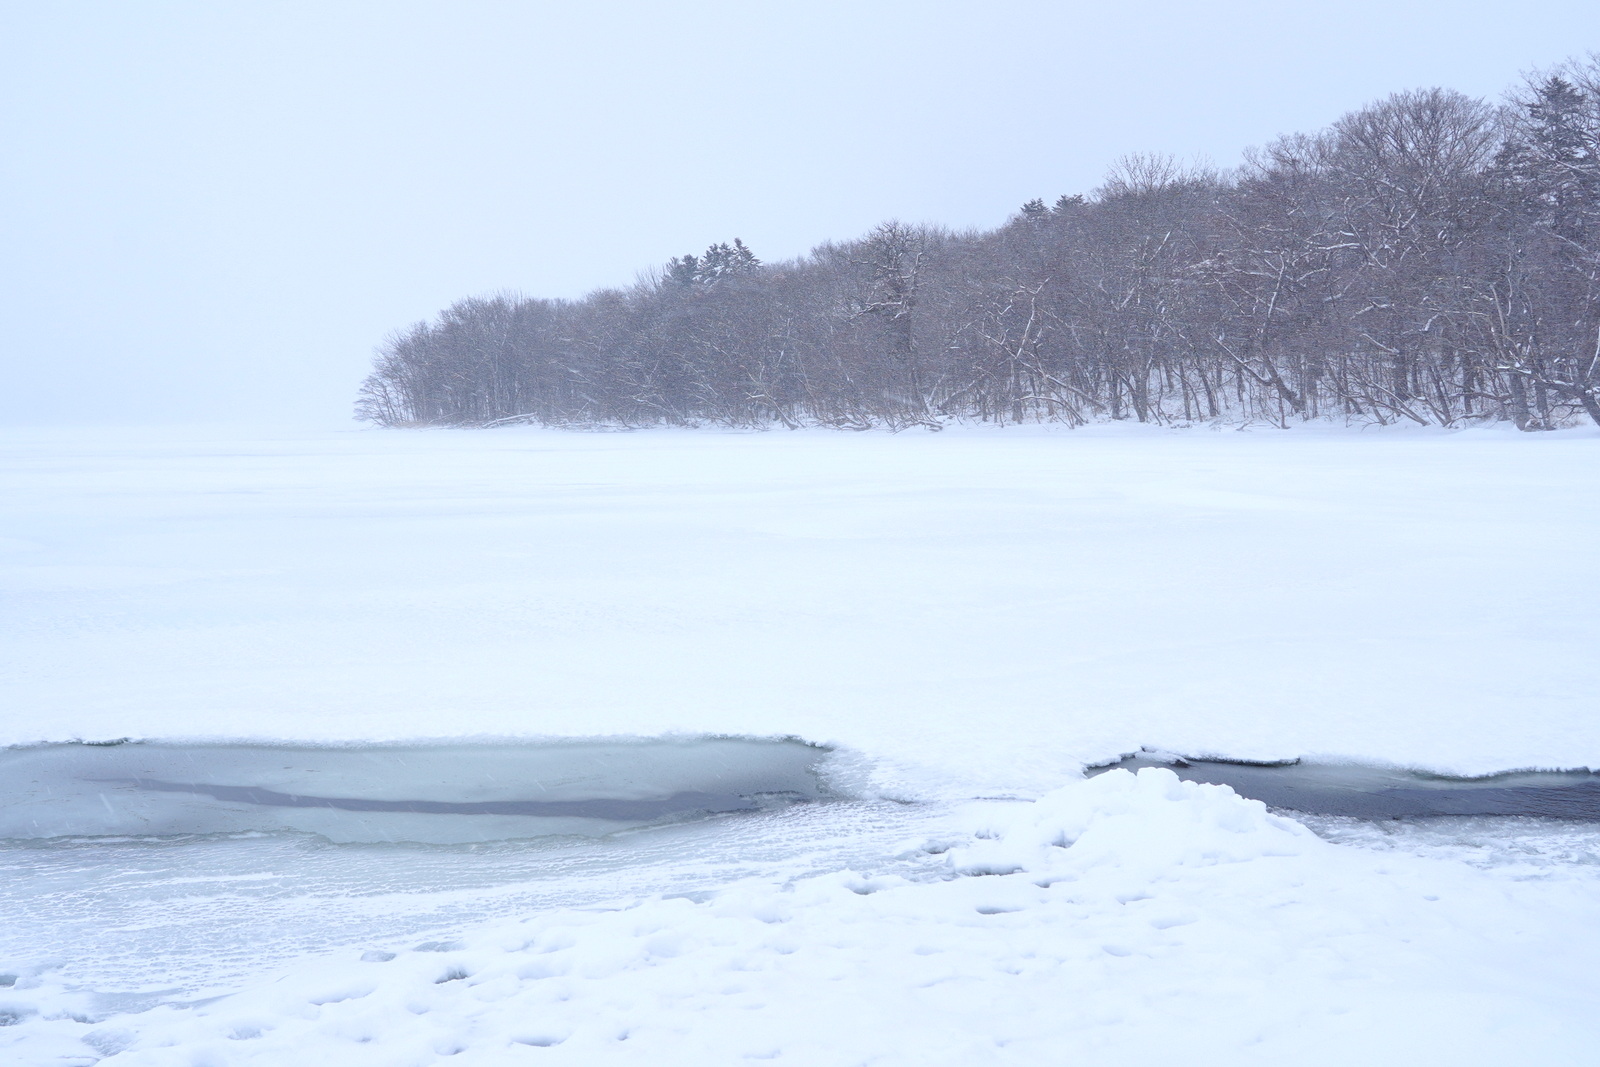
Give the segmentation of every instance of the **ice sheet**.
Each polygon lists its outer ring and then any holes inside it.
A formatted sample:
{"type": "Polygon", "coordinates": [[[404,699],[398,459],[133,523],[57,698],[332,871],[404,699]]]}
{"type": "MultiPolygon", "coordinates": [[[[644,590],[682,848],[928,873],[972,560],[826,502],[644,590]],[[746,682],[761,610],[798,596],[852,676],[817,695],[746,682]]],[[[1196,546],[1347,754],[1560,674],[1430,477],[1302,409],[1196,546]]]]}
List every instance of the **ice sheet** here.
{"type": "Polygon", "coordinates": [[[1040,795],[1089,764],[1148,747],[1241,758],[1340,757],[1472,775],[1522,767],[1600,767],[1600,732],[1593,728],[1594,649],[1600,646],[1600,462],[1595,432],[1124,431],[956,428],[937,434],[762,433],[358,432],[316,435],[5,432],[0,479],[6,537],[0,561],[0,741],[138,738],[382,739],[695,734],[795,736],[853,751],[880,793],[899,796],[1040,795]]]}
{"type": "Polygon", "coordinates": [[[817,799],[825,794],[817,770],[827,751],[793,741],[726,738],[679,738],[601,742],[327,746],[143,743],[41,745],[0,750],[0,839],[298,831],[340,842],[411,842],[445,844],[557,835],[603,835],[634,826],[817,799]]]}

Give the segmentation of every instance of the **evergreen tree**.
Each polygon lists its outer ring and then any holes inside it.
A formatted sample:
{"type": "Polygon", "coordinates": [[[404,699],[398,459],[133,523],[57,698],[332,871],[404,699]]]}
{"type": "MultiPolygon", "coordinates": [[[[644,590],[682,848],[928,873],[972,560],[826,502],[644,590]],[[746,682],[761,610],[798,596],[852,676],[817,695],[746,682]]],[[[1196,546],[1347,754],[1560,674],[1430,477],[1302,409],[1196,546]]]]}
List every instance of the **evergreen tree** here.
{"type": "Polygon", "coordinates": [[[667,262],[664,271],[664,280],[671,283],[685,287],[691,286],[697,281],[700,268],[699,260],[692,254],[686,254],[681,257],[674,257],[667,262]]]}
{"type": "Polygon", "coordinates": [[[760,265],[760,261],[740,239],[735,238],[732,247],[726,243],[715,244],[709,247],[700,259],[694,275],[695,280],[703,284],[710,284],[727,277],[752,273],[760,265]]]}
{"type": "Polygon", "coordinates": [[[1600,95],[1587,93],[1560,76],[1552,76],[1537,86],[1523,103],[1517,136],[1505,147],[1501,164],[1541,224],[1587,253],[1600,252],[1595,243],[1600,234],[1600,95]]]}

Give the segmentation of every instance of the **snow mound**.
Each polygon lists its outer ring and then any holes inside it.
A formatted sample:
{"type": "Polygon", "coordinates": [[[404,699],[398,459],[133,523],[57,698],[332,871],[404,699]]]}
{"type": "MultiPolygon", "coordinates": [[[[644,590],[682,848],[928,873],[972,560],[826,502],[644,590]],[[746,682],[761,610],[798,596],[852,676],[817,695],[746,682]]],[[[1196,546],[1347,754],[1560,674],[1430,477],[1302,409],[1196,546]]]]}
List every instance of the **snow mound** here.
{"type": "Polygon", "coordinates": [[[1017,808],[1009,818],[995,817],[974,832],[978,842],[951,852],[956,871],[963,874],[1041,872],[1111,865],[1126,867],[1149,876],[1163,868],[1242,862],[1263,857],[1295,855],[1318,844],[1317,839],[1297,823],[1269,814],[1261,802],[1241,798],[1227,787],[1183,781],[1165,768],[1145,768],[1136,773],[1108,773],[1052,791],[1034,803],[1017,808]]]}

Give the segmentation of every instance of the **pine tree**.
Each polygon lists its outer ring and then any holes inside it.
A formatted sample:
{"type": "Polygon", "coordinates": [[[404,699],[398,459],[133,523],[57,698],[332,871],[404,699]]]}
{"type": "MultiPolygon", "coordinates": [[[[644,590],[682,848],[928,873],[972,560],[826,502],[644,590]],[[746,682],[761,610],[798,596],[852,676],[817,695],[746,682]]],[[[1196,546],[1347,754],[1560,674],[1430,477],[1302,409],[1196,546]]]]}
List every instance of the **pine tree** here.
{"type": "Polygon", "coordinates": [[[694,277],[700,284],[712,284],[724,278],[751,273],[760,266],[760,261],[740,239],[736,238],[731,246],[726,243],[715,244],[709,247],[699,261],[694,277]]]}
{"type": "Polygon", "coordinates": [[[686,287],[693,285],[697,280],[701,264],[693,254],[686,254],[682,257],[674,257],[667,262],[664,271],[664,281],[686,287]]]}
{"type": "Polygon", "coordinates": [[[1500,162],[1541,223],[1577,248],[1593,254],[1600,252],[1595,243],[1600,237],[1600,97],[1591,96],[1560,76],[1552,76],[1534,89],[1532,97],[1523,102],[1524,117],[1519,135],[1508,144],[1500,162]]]}

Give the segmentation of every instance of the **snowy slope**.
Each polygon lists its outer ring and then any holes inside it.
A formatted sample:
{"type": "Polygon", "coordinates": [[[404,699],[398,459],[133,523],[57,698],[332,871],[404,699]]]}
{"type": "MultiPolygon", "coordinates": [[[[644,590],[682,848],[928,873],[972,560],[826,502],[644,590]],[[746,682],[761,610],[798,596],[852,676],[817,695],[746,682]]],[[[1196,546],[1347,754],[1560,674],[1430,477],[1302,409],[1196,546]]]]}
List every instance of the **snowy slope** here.
{"type": "Polygon", "coordinates": [[[884,790],[916,796],[1039,795],[1075,775],[1080,765],[1147,746],[1194,754],[1349,757],[1471,773],[1526,766],[1600,766],[1593,682],[1600,639],[1600,437],[1592,432],[1145,431],[957,428],[940,434],[765,433],[355,432],[314,436],[189,432],[78,435],[9,431],[0,468],[0,743],[129,736],[324,739],[697,733],[798,736],[848,747],[884,790]]]}

